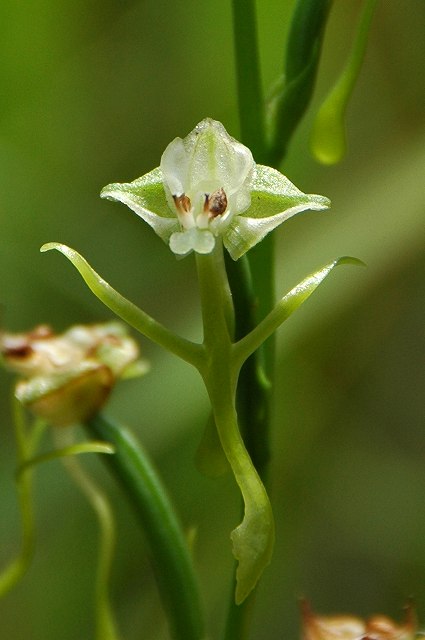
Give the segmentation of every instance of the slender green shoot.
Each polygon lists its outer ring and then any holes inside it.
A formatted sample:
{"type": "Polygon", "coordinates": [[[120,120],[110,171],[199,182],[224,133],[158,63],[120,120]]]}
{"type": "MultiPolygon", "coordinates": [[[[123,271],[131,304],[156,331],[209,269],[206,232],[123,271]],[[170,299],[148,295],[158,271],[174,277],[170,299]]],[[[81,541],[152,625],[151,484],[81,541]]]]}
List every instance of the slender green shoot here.
{"type": "Polygon", "coordinates": [[[311,151],[318,161],[327,165],[335,164],[341,161],[346,153],[347,146],[345,126],[345,113],[351,96],[360,72],[366,50],[369,31],[376,6],[378,0],[366,0],[360,19],[357,33],[349,59],[339,79],[323,103],[315,119],[311,136],[311,151]]]}
{"type": "MultiPolygon", "coordinates": [[[[15,586],[28,570],[33,556],[35,541],[35,526],[32,499],[32,469],[27,469],[17,477],[17,488],[22,527],[22,535],[21,548],[19,553],[0,574],[0,598],[6,594],[15,586]]],[[[26,423],[23,407],[13,395],[12,402],[12,412],[17,451],[18,466],[24,465],[35,449],[46,428],[46,423],[36,419],[34,426],[29,428],[26,423]]]]}
{"type": "MultiPolygon", "coordinates": [[[[111,570],[115,546],[115,526],[113,514],[107,497],[85,471],[74,455],[81,453],[94,452],[111,454],[115,450],[109,445],[94,442],[86,443],[86,447],[72,443],[73,433],[68,429],[57,429],[54,431],[55,441],[60,445],[66,445],[52,453],[61,454],[55,457],[62,457],[62,462],[69,474],[85,496],[95,512],[99,525],[100,536],[99,540],[97,569],[95,586],[96,640],[119,640],[120,638],[112,610],[109,593],[109,586],[111,570]]],[[[51,454],[47,459],[53,459],[53,455],[51,454]]]]}

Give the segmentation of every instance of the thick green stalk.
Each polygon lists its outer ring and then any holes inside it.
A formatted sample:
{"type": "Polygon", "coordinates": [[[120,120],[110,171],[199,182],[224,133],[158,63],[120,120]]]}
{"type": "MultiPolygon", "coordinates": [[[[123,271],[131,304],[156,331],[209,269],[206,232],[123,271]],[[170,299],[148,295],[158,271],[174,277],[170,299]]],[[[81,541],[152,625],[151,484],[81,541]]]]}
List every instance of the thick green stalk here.
{"type": "MultiPolygon", "coordinates": [[[[264,103],[259,59],[255,0],[233,0],[232,4],[239,116],[242,142],[251,148],[256,161],[260,163],[267,161],[264,103]]],[[[226,258],[226,267],[234,302],[236,319],[235,326],[235,335],[238,340],[253,329],[259,317],[265,314],[273,305],[274,298],[273,239],[271,235],[266,238],[246,256],[236,262],[226,258]],[[261,291],[261,296],[256,296],[256,292],[261,291]]],[[[264,353],[255,353],[245,364],[240,374],[237,396],[238,413],[246,445],[257,469],[263,474],[269,459],[268,437],[269,425],[269,386],[266,381],[264,353]]],[[[273,350],[270,342],[268,348],[268,356],[273,350]]]]}
{"type": "Polygon", "coordinates": [[[156,472],[144,451],[129,430],[108,420],[103,416],[98,415],[87,422],[86,427],[90,434],[109,442],[114,446],[116,454],[102,458],[114,474],[132,503],[149,544],[160,593],[169,622],[171,637],[175,640],[202,640],[204,636],[203,616],[198,586],[186,540],[184,534],[156,472]]]}
{"type": "Polygon", "coordinates": [[[240,125],[242,141],[253,151],[257,162],[263,163],[265,159],[265,129],[263,92],[261,80],[257,35],[255,0],[232,0],[234,44],[240,125]]]}
{"type": "MultiPolygon", "coordinates": [[[[239,117],[242,142],[250,147],[257,162],[266,163],[267,144],[265,125],[265,109],[259,59],[255,0],[232,0],[235,56],[239,117]]],[[[273,240],[270,236],[263,241],[258,249],[254,249],[250,258],[244,257],[235,263],[231,259],[227,260],[226,266],[235,307],[235,338],[239,339],[248,333],[256,324],[258,299],[255,294],[254,288],[262,292],[261,303],[267,311],[272,307],[274,295],[273,262],[273,240]],[[255,275],[253,288],[250,269],[252,263],[255,275]]],[[[262,354],[258,352],[251,356],[240,371],[237,401],[240,424],[245,442],[255,466],[263,477],[269,458],[269,393],[265,383],[265,377],[262,354]]],[[[242,605],[237,606],[232,593],[226,626],[225,640],[242,640],[246,637],[252,606],[247,603],[252,600],[252,593],[242,605]]]]}
{"type": "Polygon", "coordinates": [[[286,154],[290,139],[307,109],[312,97],[319,64],[324,32],[330,9],[332,4],[332,0],[297,0],[292,18],[287,41],[284,72],[284,85],[276,109],[276,120],[274,128],[273,137],[267,160],[273,166],[279,166],[286,154]]]}
{"type": "Polygon", "coordinates": [[[234,604],[229,608],[223,640],[248,640],[250,633],[251,620],[255,601],[255,592],[252,592],[242,604],[238,605],[234,604]]]}
{"type": "MultiPolygon", "coordinates": [[[[285,66],[286,86],[277,103],[277,120],[274,124],[274,136],[269,148],[266,140],[264,112],[256,29],[255,1],[232,0],[238,96],[242,141],[250,147],[257,161],[277,167],[283,159],[290,139],[310,101],[317,71],[324,30],[332,0],[297,0],[287,45],[285,66]]],[[[261,476],[265,478],[269,453],[270,393],[266,373],[271,379],[273,374],[274,343],[273,338],[266,343],[263,355],[257,350],[244,365],[240,374],[238,393],[238,408],[242,408],[240,416],[246,445],[261,476]]],[[[252,250],[245,264],[227,262],[227,269],[236,311],[235,336],[238,341],[254,329],[257,320],[266,316],[274,306],[274,240],[272,234],[252,250]],[[251,286],[250,265],[252,274],[251,286]]],[[[246,601],[242,609],[237,607],[231,601],[227,625],[226,640],[241,640],[246,637],[249,613],[252,608],[246,601]]]]}
{"type": "MultiPolygon", "coordinates": [[[[247,449],[259,474],[263,477],[270,459],[268,407],[270,386],[265,376],[264,350],[259,350],[244,363],[239,376],[237,395],[237,410],[241,429],[247,449]]],[[[226,254],[226,268],[232,293],[235,312],[235,341],[242,339],[256,326],[257,302],[254,290],[248,258],[244,256],[235,262],[226,254]]]]}

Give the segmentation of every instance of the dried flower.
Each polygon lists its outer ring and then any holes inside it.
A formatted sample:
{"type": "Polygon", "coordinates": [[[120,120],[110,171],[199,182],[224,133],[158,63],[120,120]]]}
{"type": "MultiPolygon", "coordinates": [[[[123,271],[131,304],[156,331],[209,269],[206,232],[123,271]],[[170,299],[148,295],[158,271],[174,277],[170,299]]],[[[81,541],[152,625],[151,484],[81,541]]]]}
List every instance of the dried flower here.
{"type": "Polygon", "coordinates": [[[54,334],[50,327],[42,325],[27,333],[14,334],[4,333],[0,336],[0,353],[5,367],[23,376],[16,385],[15,396],[28,408],[54,425],[61,426],[86,420],[98,411],[108,397],[116,381],[120,378],[143,373],[146,369],[146,363],[138,360],[139,350],[135,341],[128,335],[124,326],[117,322],[89,325],[76,325],[59,335],[54,334]]]}
{"type": "Polygon", "coordinates": [[[312,612],[308,603],[303,600],[302,605],[302,619],[303,625],[302,640],[414,640],[417,626],[414,611],[412,605],[406,606],[406,619],[404,624],[400,625],[384,615],[375,615],[366,620],[348,615],[324,616],[317,615],[312,612]]]}

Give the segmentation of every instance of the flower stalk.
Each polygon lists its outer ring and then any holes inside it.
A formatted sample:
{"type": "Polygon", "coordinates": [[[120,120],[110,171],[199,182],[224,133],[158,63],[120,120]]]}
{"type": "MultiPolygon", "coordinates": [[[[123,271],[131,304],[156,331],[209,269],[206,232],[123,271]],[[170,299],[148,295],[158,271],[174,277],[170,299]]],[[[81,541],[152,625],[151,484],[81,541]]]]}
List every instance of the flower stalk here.
{"type": "Polygon", "coordinates": [[[235,598],[237,604],[241,604],[255,586],[265,567],[270,562],[274,539],[274,523],[270,502],[263,484],[246,449],[239,428],[235,406],[237,382],[241,364],[235,360],[232,336],[233,330],[233,321],[230,325],[226,312],[228,305],[228,285],[221,246],[217,246],[212,254],[205,256],[197,255],[197,265],[202,307],[204,331],[204,345],[207,366],[200,371],[210,398],[216,426],[220,441],[242,495],[244,503],[244,516],[242,522],[231,534],[233,553],[239,564],[236,573],[237,582],[235,598]]]}

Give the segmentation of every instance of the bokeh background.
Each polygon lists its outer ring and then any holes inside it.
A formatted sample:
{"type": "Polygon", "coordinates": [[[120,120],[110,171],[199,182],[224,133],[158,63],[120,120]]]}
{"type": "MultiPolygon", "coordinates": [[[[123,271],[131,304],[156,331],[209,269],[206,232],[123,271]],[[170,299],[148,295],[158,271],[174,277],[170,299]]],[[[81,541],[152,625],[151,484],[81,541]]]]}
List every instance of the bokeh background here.
{"type": "MultiPolygon", "coordinates": [[[[328,28],[314,103],[294,139],[282,170],[304,191],[329,195],[334,205],[329,213],[306,213],[289,221],[277,233],[277,293],[282,294],[308,272],[340,255],[354,255],[366,261],[368,269],[342,268],[280,329],[273,432],[272,497],[277,521],[277,542],[274,560],[259,589],[252,639],[275,640],[299,637],[298,598],[304,594],[321,613],[348,611],[364,616],[378,611],[400,618],[402,606],[411,595],[425,624],[425,493],[424,336],[425,90],[425,5],[423,0],[381,2],[374,19],[366,60],[348,112],[349,155],[340,166],[319,167],[309,155],[308,141],[312,115],[342,67],[361,3],[356,0],[336,1],[328,28]]],[[[153,232],[124,206],[99,200],[98,191],[110,181],[129,181],[158,165],[162,150],[175,135],[185,136],[206,114],[220,120],[238,137],[230,1],[207,2],[158,0],[33,0],[29,3],[3,0],[0,6],[0,294],[2,326],[16,332],[47,321],[60,331],[72,323],[106,320],[112,315],[91,295],[69,263],[57,253],[40,255],[39,246],[47,241],[62,241],[78,249],[111,284],[160,320],[189,337],[200,337],[198,298],[192,257],[178,262],[153,232]]],[[[142,350],[153,366],[147,378],[120,384],[108,406],[108,413],[132,426],[156,462],[186,528],[197,527],[195,551],[212,639],[219,637],[232,564],[228,535],[239,515],[238,495],[230,476],[211,481],[197,474],[192,460],[209,410],[198,376],[190,368],[141,339],[142,350]]],[[[57,461],[38,469],[36,487],[38,538],[34,563],[22,583],[0,602],[0,638],[11,640],[90,640],[93,636],[92,596],[97,540],[96,519],[57,461]]],[[[83,461],[109,493],[117,512],[119,539],[111,591],[124,639],[167,640],[167,634],[143,538],[123,497],[98,461],[89,455],[83,461]]],[[[0,371],[1,444],[0,451],[0,561],[3,566],[19,547],[19,521],[14,483],[15,452],[9,408],[11,377],[0,371]]],[[[293,1],[258,0],[262,71],[266,89],[281,72],[284,40],[293,1]]]]}

